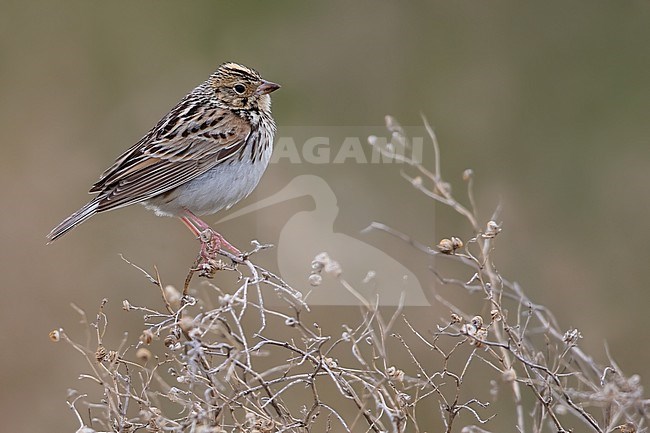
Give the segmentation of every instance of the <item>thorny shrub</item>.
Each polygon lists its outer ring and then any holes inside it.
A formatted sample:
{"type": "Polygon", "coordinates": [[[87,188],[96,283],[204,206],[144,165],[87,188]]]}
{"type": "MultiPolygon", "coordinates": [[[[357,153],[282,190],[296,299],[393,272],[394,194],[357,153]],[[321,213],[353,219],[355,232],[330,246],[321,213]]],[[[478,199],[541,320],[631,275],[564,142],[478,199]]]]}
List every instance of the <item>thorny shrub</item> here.
{"type": "MultiPolygon", "coordinates": [[[[387,116],[387,127],[392,138],[386,146],[373,137],[368,140],[382,154],[401,160],[407,169],[401,175],[423,195],[455,210],[468,223],[474,236],[465,240],[450,235],[432,248],[384,224],[373,222],[367,230],[380,231],[410,244],[420,254],[437,256],[462,264],[469,279],[446,278],[442,269],[430,269],[443,286],[458,287],[469,297],[480,297],[485,315],[464,312],[439,292],[434,298],[447,308],[448,316],[432,319],[430,329],[416,329],[401,306],[386,316],[371,299],[364,302],[358,323],[340,323],[340,334],[326,333],[320,325],[309,321],[310,309],[300,293],[271,272],[255,264],[249,257],[268,246],[256,244],[251,254],[239,258],[222,251],[225,262],[213,263],[207,275],[215,271],[236,273],[239,283],[227,292],[214,285],[202,290],[190,290],[191,270],[182,293],[139,268],[161,291],[164,309],[122,303],[125,310],[144,315],[144,329],[137,340],[127,335],[118,347],[103,346],[109,322],[102,303],[93,321],[77,309],[93,336],[91,345],[74,342],[62,328],[51,332],[51,340],[67,342],[87,359],[90,370],[79,377],[96,385],[97,398],[71,390],[68,402],[80,425],[78,432],[228,432],[263,433],[300,432],[376,432],[435,431],[488,432],[495,415],[489,401],[465,395],[465,383],[480,381],[511,396],[507,423],[511,431],[526,432],[609,431],[646,432],[649,400],[644,399],[638,376],[626,377],[612,360],[605,366],[598,365],[577,346],[582,334],[576,329],[562,330],[549,310],[528,298],[521,287],[498,273],[492,259],[496,239],[502,230],[497,211],[489,221],[480,222],[475,208],[472,170],[463,172],[468,194],[468,205],[459,203],[441,176],[439,147],[433,129],[425,122],[435,157],[433,170],[406,156],[409,140],[399,123],[387,116]],[[389,363],[399,351],[408,361],[400,366],[389,363]],[[478,374],[474,364],[485,366],[487,374],[478,374]]],[[[317,284],[322,273],[328,273],[351,290],[334,258],[324,253],[313,259],[310,282],[317,284]]]]}

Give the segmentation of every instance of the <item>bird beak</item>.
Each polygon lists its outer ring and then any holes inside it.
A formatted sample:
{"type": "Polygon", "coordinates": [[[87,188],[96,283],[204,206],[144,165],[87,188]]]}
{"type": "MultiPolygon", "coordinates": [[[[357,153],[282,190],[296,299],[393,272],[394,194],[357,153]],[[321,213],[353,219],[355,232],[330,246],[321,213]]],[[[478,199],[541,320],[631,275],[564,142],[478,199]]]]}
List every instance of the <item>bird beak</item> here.
{"type": "Polygon", "coordinates": [[[281,86],[275,83],[263,80],[262,79],[262,84],[258,86],[257,91],[256,89],[256,94],[261,95],[269,94],[270,93],[280,88],[281,86]]]}

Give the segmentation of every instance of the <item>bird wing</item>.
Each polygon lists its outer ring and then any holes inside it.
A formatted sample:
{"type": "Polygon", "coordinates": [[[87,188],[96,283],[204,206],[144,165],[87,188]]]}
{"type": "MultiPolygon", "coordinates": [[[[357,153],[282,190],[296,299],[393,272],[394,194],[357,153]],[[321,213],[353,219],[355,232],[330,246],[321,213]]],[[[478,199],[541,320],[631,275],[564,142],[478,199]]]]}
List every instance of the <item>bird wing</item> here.
{"type": "Polygon", "coordinates": [[[90,190],[91,193],[99,193],[99,212],[117,208],[144,201],[181,185],[195,178],[240,152],[251,135],[251,126],[249,122],[229,110],[214,108],[209,111],[196,111],[184,104],[185,99],[157,124],[149,133],[117,159],[113,166],[106,170],[90,190]]]}

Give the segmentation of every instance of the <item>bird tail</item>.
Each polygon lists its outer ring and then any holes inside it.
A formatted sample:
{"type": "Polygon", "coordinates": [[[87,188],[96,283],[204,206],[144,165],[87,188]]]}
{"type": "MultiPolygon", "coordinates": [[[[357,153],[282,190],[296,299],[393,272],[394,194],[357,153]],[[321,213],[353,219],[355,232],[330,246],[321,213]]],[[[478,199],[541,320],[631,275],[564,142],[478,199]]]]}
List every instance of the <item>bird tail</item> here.
{"type": "Polygon", "coordinates": [[[48,241],[47,244],[51,243],[85,221],[92,216],[97,213],[97,209],[99,205],[99,201],[95,199],[86,204],[80,209],[71,215],[54,228],[47,236],[48,241]]]}

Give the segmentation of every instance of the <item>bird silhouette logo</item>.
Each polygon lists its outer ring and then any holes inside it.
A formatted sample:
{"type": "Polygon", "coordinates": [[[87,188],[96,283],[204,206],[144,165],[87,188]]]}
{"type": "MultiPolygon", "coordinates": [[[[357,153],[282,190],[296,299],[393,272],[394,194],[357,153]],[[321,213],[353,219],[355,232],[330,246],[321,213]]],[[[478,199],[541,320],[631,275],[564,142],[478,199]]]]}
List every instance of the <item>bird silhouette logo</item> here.
{"type": "Polygon", "coordinates": [[[280,230],[277,246],[278,267],[282,278],[293,287],[302,291],[310,305],[359,305],[364,298],[368,303],[394,307],[401,303],[408,306],[429,306],[430,302],[426,298],[419,280],[406,266],[382,250],[347,234],[334,231],[334,224],[339,212],[336,195],[330,186],[323,178],[313,175],[301,175],[295,177],[277,193],[249,205],[221,219],[221,223],[256,212],[268,207],[300,197],[311,197],[315,205],[313,210],[297,212],[289,218],[280,230]],[[308,283],[312,260],[323,252],[341,264],[341,276],[354,290],[346,289],[339,279],[325,275],[320,284],[313,286],[308,283]]]}

